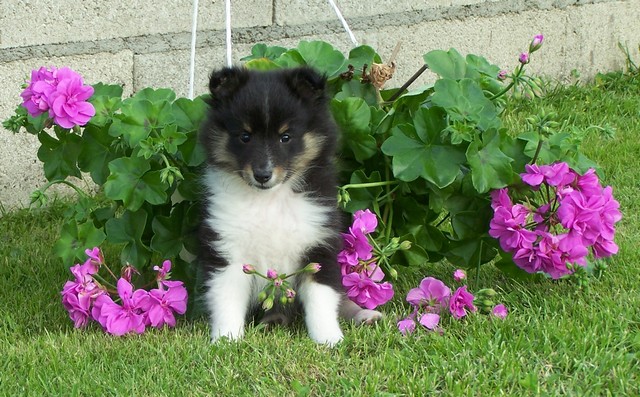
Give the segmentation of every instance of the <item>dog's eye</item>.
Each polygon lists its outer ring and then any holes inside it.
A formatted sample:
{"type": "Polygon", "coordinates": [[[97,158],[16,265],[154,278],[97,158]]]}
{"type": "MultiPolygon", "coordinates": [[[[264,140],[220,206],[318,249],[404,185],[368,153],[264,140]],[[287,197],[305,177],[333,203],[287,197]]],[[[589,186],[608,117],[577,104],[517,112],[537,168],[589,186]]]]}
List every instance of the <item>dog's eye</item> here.
{"type": "Polygon", "coordinates": [[[284,134],[280,135],[280,141],[281,143],[285,143],[289,142],[291,138],[289,134],[284,134]]]}
{"type": "Polygon", "coordinates": [[[247,132],[245,132],[241,134],[240,139],[243,143],[248,143],[251,139],[251,135],[247,132]]]}

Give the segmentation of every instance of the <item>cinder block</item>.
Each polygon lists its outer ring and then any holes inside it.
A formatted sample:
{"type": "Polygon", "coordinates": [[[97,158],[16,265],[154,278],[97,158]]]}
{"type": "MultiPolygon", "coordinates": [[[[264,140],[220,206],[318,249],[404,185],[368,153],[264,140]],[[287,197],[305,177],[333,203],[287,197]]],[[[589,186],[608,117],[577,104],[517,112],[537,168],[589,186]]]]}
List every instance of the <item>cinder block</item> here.
{"type": "MultiPolygon", "coordinates": [[[[191,31],[192,17],[192,1],[158,1],[136,0],[88,1],[61,0],[57,1],[43,0],[22,1],[18,0],[2,0],[2,12],[0,16],[0,48],[68,42],[74,42],[191,31]]],[[[235,27],[265,26],[272,24],[272,0],[244,0],[232,2],[232,22],[235,27]]],[[[224,1],[200,1],[199,6],[198,29],[224,29],[225,23],[224,1]]]]}
{"type": "MultiPolygon", "coordinates": [[[[41,59],[34,59],[5,63],[0,63],[0,74],[3,78],[3,84],[0,88],[0,121],[12,115],[16,107],[21,101],[20,94],[21,86],[30,75],[31,70],[42,66],[71,67],[83,76],[86,84],[101,82],[125,85],[125,95],[131,95],[133,84],[132,74],[133,64],[133,54],[127,51],[114,54],[94,54],[89,56],[41,59]]],[[[39,143],[36,137],[24,132],[18,134],[14,134],[0,127],[0,203],[6,208],[21,207],[29,204],[29,194],[41,186],[46,182],[41,164],[36,155],[39,143]]]]}
{"type": "MultiPolygon", "coordinates": [[[[443,6],[445,7],[451,5],[452,0],[432,0],[428,1],[400,0],[356,1],[337,0],[336,3],[345,18],[353,18],[420,10],[443,6]]],[[[312,22],[337,20],[337,17],[333,9],[326,0],[275,0],[275,22],[279,25],[290,25],[303,24],[312,22]]],[[[458,0],[458,2],[465,3],[474,3],[488,0],[458,0]]]]}

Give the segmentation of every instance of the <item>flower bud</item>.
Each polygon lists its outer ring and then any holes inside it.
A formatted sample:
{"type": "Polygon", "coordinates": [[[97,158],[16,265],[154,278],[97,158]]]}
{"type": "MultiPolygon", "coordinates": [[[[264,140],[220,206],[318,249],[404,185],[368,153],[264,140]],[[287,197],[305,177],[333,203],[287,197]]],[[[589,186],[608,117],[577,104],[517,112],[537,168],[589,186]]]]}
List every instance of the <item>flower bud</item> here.
{"type": "Polygon", "coordinates": [[[267,278],[271,279],[272,280],[276,280],[274,279],[278,278],[278,274],[276,270],[271,268],[269,269],[268,269],[266,274],[267,278]]]}
{"type": "Polygon", "coordinates": [[[285,295],[281,295],[283,296],[280,296],[280,302],[282,305],[286,305],[288,303],[288,299],[285,295]]]}
{"type": "Polygon", "coordinates": [[[519,62],[523,65],[528,64],[529,62],[529,54],[527,53],[521,53],[519,57],[519,62]]]}
{"type": "Polygon", "coordinates": [[[254,267],[252,265],[248,264],[244,264],[242,267],[243,272],[246,274],[253,274],[256,272],[254,267]]]}
{"type": "Polygon", "coordinates": [[[274,300],[272,296],[271,296],[267,298],[266,298],[262,304],[262,308],[266,311],[271,310],[269,309],[273,308],[274,302],[274,300]]]}
{"type": "Polygon", "coordinates": [[[261,291],[258,296],[258,300],[259,302],[263,302],[267,297],[267,295],[265,291],[261,291]]]}
{"type": "Polygon", "coordinates": [[[296,295],[296,294],[295,290],[288,288],[285,292],[285,296],[290,299],[294,299],[296,295]]]}
{"type": "Polygon", "coordinates": [[[497,76],[497,79],[501,81],[502,81],[506,80],[508,72],[505,70],[500,70],[497,76]]]}
{"type": "Polygon", "coordinates": [[[465,271],[461,269],[456,269],[453,274],[453,277],[456,282],[459,282],[465,279],[466,279],[467,276],[465,271]]]}
{"type": "Polygon", "coordinates": [[[309,263],[304,269],[305,272],[316,273],[320,271],[321,267],[322,266],[318,263],[309,263]]]}
{"type": "Polygon", "coordinates": [[[122,278],[128,282],[131,283],[131,281],[133,274],[141,274],[133,266],[127,263],[127,265],[121,269],[121,278],[122,278]]]}
{"type": "Polygon", "coordinates": [[[495,290],[490,288],[485,288],[487,289],[482,289],[478,291],[477,290],[476,296],[483,297],[493,297],[497,294],[495,290]]]}
{"type": "Polygon", "coordinates": [[[412,245],[410,241],[409,240],[405,240],[400,243],[399,249],[405,251],[411,249],[412,245]]]}
{"type": "Polygon", "coordinates": [[[280,287],[282,286],[283,282],[283,280],[279,278],[278,278],[274,280],[274,286],[279,288],[280,287]]]}
{"type": "Polygon", "coordinates": [[[389,276],[395,280],[397,279],[398,275],[397,271],[394,268],[390,267],[389,268],[387,272],[389,276]]]}
{"type": "Polygon", "coordinates": [[[542,34],[535,35],[529,47],[529,52],[532,53],[536,51],[541,48],[544,37],[542,34]]]}

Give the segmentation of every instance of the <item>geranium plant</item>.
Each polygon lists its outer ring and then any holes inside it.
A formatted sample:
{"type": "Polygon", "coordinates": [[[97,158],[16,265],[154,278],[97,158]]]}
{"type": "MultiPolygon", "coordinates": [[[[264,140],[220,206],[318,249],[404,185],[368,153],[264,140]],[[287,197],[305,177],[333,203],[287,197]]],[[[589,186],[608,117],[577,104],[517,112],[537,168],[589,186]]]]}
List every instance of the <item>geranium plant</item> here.
{"type": "MultiPolygon", "coordinates": [[[[540,34],[533,39],[527,52],[514,60],[515,68],[510,73],[473,54],[463,57],[455,49],[431,51],[424,55],[424,64],[438,77],[434,84],[407,91],[410,81],[401,88],[384,89],[369,70],[383,61],[373,48],[359,45],[346,56],[322,41],[302,42],[293,50],[257,44],[243,61],[247,68],[269,69],[308,65],[326,74],[333,116],[343,136],[340,154],[343,184],[339,188],[339,201],[344,210],[355,215],[354,223],[345,235],[345,251],[340,256],[347,293],[362,306],[374,307],[387,301],[393,293],[387,279],[397,277],[397,266],[417,266],[445,259],[461,269],[477,269],[502,254],[497,266],[511,275],[527,256],[524,252],[509,255],[491,223],[496,205],[492,191],[510,186],[522,187],[519,175],[537,164],[566,163],[575,175],[592,175],[596,165],[579,152],[581,136],[562,129],[549,112],[532,115],[520,131],[507,131],[501,120],[506,94],[513,90],[533,95],[540,91],[539,80],[526,75],[526,68],[544,41],[540,34]]],[[[23,103],[3,126],[16,132],[23,129],[39,138],[38,155],[49,183],[33,195],[33,201],[44,202],[48,186],[59,183],[71,185],[80,195],[69,211],[54,250],[68,266],[84,256],[84,249],[105,243],[121,245],[121,261],[143,269],[161,258],[172,260],[179,277],[188,280],[191,268],[184,259],[198,250],[194,235],[198,219],[198,175],[204,156],[195,136],[207,108],[202,97],[191,100],[178,97],[169,89],[144,89],[129,98],[122,98],[122,86],[98,84],[86,86],[80,77],[66,68],[36,69],[22,94],[23,103]],[[86,194],[69,177],[83,178],[87,174],[100,189],[97,195],[86,194]]],[[[612,222],[597,238],[581,236],[596,252],[612,252],[612,222]]],[[[534,247],[547,247],[547,240],[532,241],[529,235],[522,237],[534,247]]],[[[579,218],[565,229],[586,228],[579,218]]],[[[561,190],[562,200],[581,199],[561,190]]],[[[558,215],[564,223],[565,216],[558,208],[558,215]]]]}

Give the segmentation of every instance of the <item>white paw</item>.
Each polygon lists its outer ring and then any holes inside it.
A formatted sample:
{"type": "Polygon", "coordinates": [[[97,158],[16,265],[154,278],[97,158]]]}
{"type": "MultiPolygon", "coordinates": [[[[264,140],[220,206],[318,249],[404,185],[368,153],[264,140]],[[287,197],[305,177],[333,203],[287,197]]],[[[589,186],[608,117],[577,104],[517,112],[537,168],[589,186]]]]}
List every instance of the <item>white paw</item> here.
{"type": "Polygon", "coordinates": [[[381,312],[375,310],[363,309],[356,313],[353,317],[353,321],[358,325],[365,324],[370,325],[380,320],[383,316],[381,312]]]}
{"type": "Polygon", "coordinates": [[[313,341],[320,344],[326,345],[330,347],[334,347],[343,340],[343,334],[339,329],[338,332],[317,334],[311,334],[310,336],[313,341]]]}
{"type": "Polygon", "coordinates": [[[236,330],[232,330],[212,329],[211,334],[211,343],[213,344],[225,339],[231,341],[238,341],[243,338],[244,334],[244,329],[243,328],[236,330]]]}

